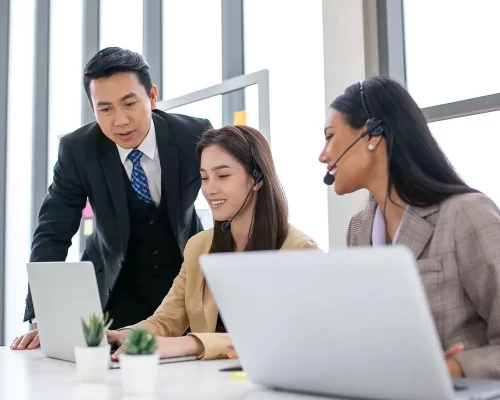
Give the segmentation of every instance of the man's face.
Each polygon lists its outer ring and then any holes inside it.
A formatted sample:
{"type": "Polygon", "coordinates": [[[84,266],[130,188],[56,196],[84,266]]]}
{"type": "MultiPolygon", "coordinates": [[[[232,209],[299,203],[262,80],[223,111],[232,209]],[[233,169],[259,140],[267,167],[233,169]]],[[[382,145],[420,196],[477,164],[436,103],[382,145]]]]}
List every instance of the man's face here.
{"type": "Polygon", "coordinates": [[[135,72],[120,72],[109,77],[92,80],[90,86],[91,101],[90,105],[93,110],[100,128],[106,136],[121,147],[128,149],[138,147],[149,131],[150,127],[152,110],[156,108],[157,96],[157,88],[153,85],[151,93],[147,93],[144,87],[140,82],[135,72]]]}

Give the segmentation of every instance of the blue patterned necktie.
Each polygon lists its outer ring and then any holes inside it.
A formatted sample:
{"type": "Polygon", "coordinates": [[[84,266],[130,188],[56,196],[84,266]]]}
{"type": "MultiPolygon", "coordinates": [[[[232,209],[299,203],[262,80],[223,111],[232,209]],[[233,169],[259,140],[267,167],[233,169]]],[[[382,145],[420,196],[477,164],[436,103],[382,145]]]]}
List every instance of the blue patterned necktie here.
{"type": "Polygon", "coordinates": [[[152,198],[150,192],[146,175],[140,163],[141,158],[143,154],[140,150],[134,149],[128,154],[128,158],[133,164],[133,168],[131,176],[131,181],[132,187],[139,199],[146,204],[152,204],[152,198]]]}

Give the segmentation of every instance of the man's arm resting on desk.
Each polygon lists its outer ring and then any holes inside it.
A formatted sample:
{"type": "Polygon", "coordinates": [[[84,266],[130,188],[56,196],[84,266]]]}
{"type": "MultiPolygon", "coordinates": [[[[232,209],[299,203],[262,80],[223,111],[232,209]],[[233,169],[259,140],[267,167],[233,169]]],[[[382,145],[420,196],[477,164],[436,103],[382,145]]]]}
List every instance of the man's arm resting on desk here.
{"type": "MultiPolygon", "coordinates": [[[[79,175],[71,154],[71,149],[63,136],[60,143],[58,161],[54,168],[53,182],[50,186],[46,197],[40,210],[38,224],[33,240],[30,262],[64,261],[74,235],[77,231],[79,226],[83,209],[87,200],[87,196],[81,183],[79,175]]],[[[34,335],[35,330],[16,339],[11,348],[20,350],[33,347],[28,343],[29,339],[38,340],[37,335],[34,335]]],[[[29,287],[26,299],[26,305],[24,317],[24,321],[34,320],[35,314],[29,287]]]]}

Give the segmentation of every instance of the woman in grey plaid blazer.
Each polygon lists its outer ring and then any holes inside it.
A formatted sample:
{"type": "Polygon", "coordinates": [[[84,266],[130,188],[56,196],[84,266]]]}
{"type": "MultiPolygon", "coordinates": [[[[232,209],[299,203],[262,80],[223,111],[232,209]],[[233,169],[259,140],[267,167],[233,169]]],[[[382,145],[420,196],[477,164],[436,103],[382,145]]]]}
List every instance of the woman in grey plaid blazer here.
{"type": "Polygon", "coordinates": [[[326,164],[329,172],[325,177],[325,184],[335,183],[335,192],[340,195],[366,188],[370,193],[370,199],[365,209],[352,217],[347,234],[347,246],[372,246],[396,243],[405,246],[411,250],[417,262],[446,358],[450,374],[456,376],[500,378],[500,211],[491,199],[466,185],[453,169],[430,132],[424,115],[405,89],[390,79],[377,77],[352,85],[332,103],[325,129],[325,145],[319,160],[326,164]]]}

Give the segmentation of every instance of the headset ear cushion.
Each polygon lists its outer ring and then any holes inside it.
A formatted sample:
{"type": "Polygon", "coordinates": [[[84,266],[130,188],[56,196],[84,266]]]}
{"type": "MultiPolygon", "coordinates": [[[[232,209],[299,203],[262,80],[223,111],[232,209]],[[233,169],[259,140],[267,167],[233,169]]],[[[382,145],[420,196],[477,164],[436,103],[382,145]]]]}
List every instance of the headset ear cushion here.
{"type": "Polygon", "coordinates": [[[369,122],[367,126],[367,132],[368,132],[370,136],[382,136],[384,132],[384,131],[381,120],[374,120],[370,122],[369,122]]]}
{"type": "Polygon", "coordinates": [[[252,173],[255,185],[261,182],[263,177],[263,176],[262,172],[261,172],[256,169],[254,169],[252,173]]]}

